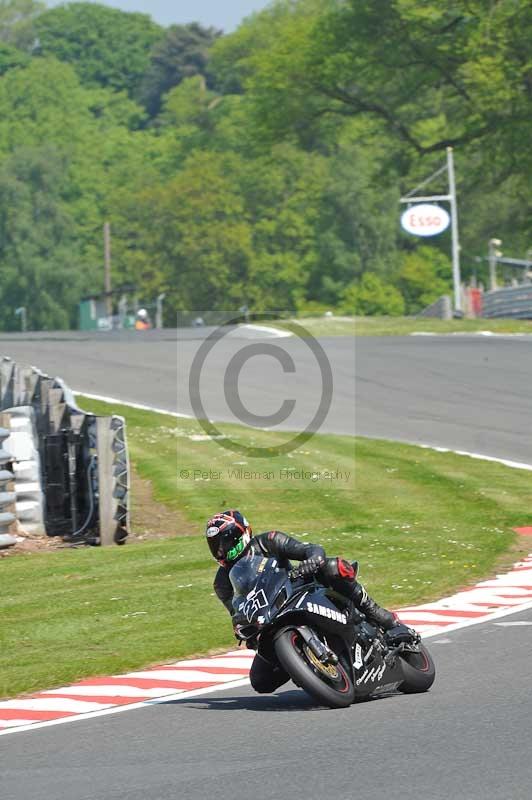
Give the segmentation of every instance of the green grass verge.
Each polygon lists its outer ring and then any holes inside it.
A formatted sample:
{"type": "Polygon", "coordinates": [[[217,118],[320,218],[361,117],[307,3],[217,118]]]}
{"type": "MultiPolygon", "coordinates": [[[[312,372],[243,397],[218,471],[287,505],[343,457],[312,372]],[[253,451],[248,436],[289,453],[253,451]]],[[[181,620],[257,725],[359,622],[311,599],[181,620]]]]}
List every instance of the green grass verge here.
{"type": "Polygon", "coordinates": [[[502,319],[464,319],[460,320],[420,319],[404,317],[379,317],[326,317],[304,318],[295,320],[277,321],[266,324],[288,330],[295,330],[294,323],[304,328],[310,335],[318,337],[327,336],[383,336],[387,335],[402,336],[417,332],[450,333],[462,333],[482,331],[488,331],[496,333],[532,333],[532,320],[502,319]]]}
{"type": "MultiPolygon", "coordinates": [[[[234,455],[205,437],[197,423],[120,407],[111,409],[127,417],[131,456],[135,472],[151,480],[154,503],[163,503],[175,512],[175,528],[168,539],[135,543],[122,548],[67,550],[2,559],[2,623],[0,637],[0,697],[64,684],[91,675],[115,673],[233,645],[229,618],[211,591],[215,567],[200,536],[207,515],[224,507],[239,507],[248,515],[256,531],[278,528],[324,545],[328,553],[360,558],[362,579],[378,600],[392,607],[436,598],[490,574],[496,565],[509,564],[516,558],[514,526],[532,524],[530,474],[487,462],[386,442],[319,434],[297,452],[265,461],[234,455]],[[284,478],[284,469],[302,470],[321,477],[284,478]],[[322,471],[345,473],[343,479],[327,480],[322,471]],[[239,468],[260,473],[253,477],[230,472],[239,468]]],[[[220,429],[244,443],[271,444],[272,434],[221,424],[220,429]]],[[[104,414],[112,410],[105,404],[81,399],[82,407],[104,414]]]]}
{"type": "Polygon", "coordinates": [[[268,321],[260,324],[286,330],[294,331],[300,334],[316,337],[329,336],[355,336],[355,317],[323,317],[311,317],[283,320],[268,321]],[[302,333],[301,328],[304,329],[302,333]]]}

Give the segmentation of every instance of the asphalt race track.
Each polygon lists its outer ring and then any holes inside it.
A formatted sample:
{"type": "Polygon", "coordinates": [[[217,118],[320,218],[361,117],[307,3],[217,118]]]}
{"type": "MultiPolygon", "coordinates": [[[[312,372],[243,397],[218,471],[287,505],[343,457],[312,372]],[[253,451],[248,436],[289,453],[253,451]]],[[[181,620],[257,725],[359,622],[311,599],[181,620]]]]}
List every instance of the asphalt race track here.
{"type": "Polygon", "coordinates": [[[346,710],[316,709],[304,693],[289,686],[272,696],[262,696],[240,689],[154,706],[146,709],[12,735],[2,738],[2,800],[27,800],[34,797],[49,800],[215,800],[281,800],[285,798],[398,800],[409,796],[443,800],[529,800],[532,786],[532,761],[530,757],[530,652],[532,609],[497,621],[459,630],[428,640],[439,667],[437,680],[430,693],[415,696],[395,695],[356,705],[346,710]],[[531,625],[506,626],[508,620],[531,625]]]}
{"type": "MultiPolygon", "coordinates": [[[[222,690],[197,698],[1,737],[0,795],[2,800],[277,800],[295,795],[310,800],[360,798],[395,800],[404,797],[426,797],[428,800],[529,800],[532,796],[530,717],[532,712],[531,657],[532,609],[434,637],[427,642],[435,657],[438,673],[434,687],[425,696],[392,696],[334,711],[315,708],[304,693],[289,685],[273,696],[256,696],[250,689],[222,690]]],[[[420,337],[351,339],[322,339],[335,379],[332,413],[324,429],[430,443],[531,463],[532,340],[512,338],[420,337]]],[[[176,390],[206,332],[195,333],[187,341],[172,331],[149,336],[31,338],[0,336],[0,353],[59,373],[72,387],[175,410],[190,412],[186,395],[176,390]]],[[[272,359],[266,374],[263,368],[243,368],[243,395],[264,412],[281,396],[295,396],[303,407],[295,410],[297,422],[311,408],[305,404],[315,392],[315,376],[298,371],[296,383],[272,359]]],[[[214,404],[208,414],[215,416],[220,377],[215,370],[206,371],[207,400],[214,404]]],[[[296,357],[304,343],[283,339],[274,342],[296,357]]],[[[234,356],[235,338],[224,340],[222,352],[234,356]]]]}
{"type": "Polygon", "coordinates": [[[401,337],[361,338],[356,341],[356,432],[361,435],[432,444],[528,463],[532,463],[532,337],[434,337],[401,337]]]}
{"type": "MultiPolygon", "coordinates": [[[[331,337],[319,340],[331,365],[334,381],[331,411],[321,430],[326,431],[432,444],[526,462],[532,460],[532,427],[529,420],[532,401],[532,337],[361,337],[354,342],[352,338],[331,337]]],[[[211,329],[141,333],[0,335],[0,354],[35,365],[52,375],[59,374],[72,388],[190,414],[192,410],[188,390],[188,376],[192,360],[211,329]]],[[[217,420],[235,420],[224,398],[223,379],[228,360],[243,347],[253,342],[267,342],[285,350],[293,357],[296,373],[287,375],[277,361],[266,355],[252,357],[242,371],[240,383],[243,404],[257,414],[274,413],[279,407],[279,398],[296,398],[295,411],[280,428],[302,430],[311,419],[321,396],[321,375],[315,359],[305,343],[296,338],[267,340],[250,332],[236,332],[216,344],[201,373],[201,393],[207,416],[217,420]]]]}
{"type": "MultiPolygon", "coordinates": [[[[200,346],[214,329],[204,328],[143,333],[121,332],[110,334],[38,334],[15,337],[0,333],[0,355],[8,356],[19,362],[32,364],[51,375],[60,375],[73,389],[142,403],[171,411],[193,414],[188,387],[191,364],[200,346]]],[[[235,329],[215,343],[201,370],[201,395],[207,417],[221,421],[239,421],[231,411],[224,397],[224,374],[232,358],[246,347],[274,348],[290,354],[293,372],[285,372],[277,359],[266,353],[252,355],[242,369],[239,384],[244,407],[258,415],[272,414],[280,408],[280,398],[297,400],[294,412],[281,428],[301,431],[310,424],[321,398],[323,384],[319,364],[305,341],[295,337],[276,339],[250,329],[235,329]]],[[[322,428],[325,432],[355,434],[354,376],[355,346],[353,338],[332,338],[321,340],[324,361],[330,363],[333,379],[331,411],[322,428]]]]}

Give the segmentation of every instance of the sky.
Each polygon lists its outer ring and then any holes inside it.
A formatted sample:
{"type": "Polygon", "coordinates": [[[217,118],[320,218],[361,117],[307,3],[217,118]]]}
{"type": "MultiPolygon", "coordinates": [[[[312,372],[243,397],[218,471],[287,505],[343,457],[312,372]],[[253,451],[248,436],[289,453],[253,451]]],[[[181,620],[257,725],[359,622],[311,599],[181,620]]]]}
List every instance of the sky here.
{"type": "MultiPolygon", "coordinates": [[[[269,0],[192,0],[138,0],[97,0],[102,4],[128,11],[135,11],[150,14],[156,21],[165,26],[176,23],[185,23],[197,21],[208,27],[212,26],[228,32],[235,29],[242,19],[255,11],[263,9],[269,4],[269,0]]],[[[62,4],[60,0],[48,0],[47,6],[55,6],[62,4]]]]}

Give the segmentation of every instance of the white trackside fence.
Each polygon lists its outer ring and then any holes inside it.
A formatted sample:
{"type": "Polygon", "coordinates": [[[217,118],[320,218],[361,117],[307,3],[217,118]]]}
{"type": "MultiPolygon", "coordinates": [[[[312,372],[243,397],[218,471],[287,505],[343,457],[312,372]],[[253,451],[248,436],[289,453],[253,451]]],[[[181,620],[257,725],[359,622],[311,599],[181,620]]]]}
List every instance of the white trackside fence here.
{"type": "Polygon", "coordinates": [[[19,366],[7,357],[0,360],[0,536],[10,537],[20,527],[21,531],[61,536],[67,541],[97,545],[120,544],[125,543],[129,529],[129,465],[125,421],[119,416],[101,417],[82,411],[77,405],[70,389],[59,378],[51,378],[34,367],[19,366]]]}

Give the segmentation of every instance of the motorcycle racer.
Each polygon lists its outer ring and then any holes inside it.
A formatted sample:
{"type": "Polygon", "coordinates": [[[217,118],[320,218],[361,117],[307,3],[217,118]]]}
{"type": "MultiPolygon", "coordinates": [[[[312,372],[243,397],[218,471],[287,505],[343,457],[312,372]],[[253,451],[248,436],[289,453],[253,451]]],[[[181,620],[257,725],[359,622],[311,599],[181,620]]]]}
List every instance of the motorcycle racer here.
{"type": "MultiPolygon", "coordinates": [[[[206,525],[206,538],[211,553],[220,566],[214,580],[214,591],[231,615],[235,634],[239,640],[239,628],[247,623],[240,609],[250,588],[239,584],[238,579],[231,575],[232,567],[242,558],[253,559],[257,556],[278,558],[280,567],[290,568],[290,559],[301,561],[297,571],[303,576],[319,575],[320,580],[334,590],[350,599],[368,620],[387,632],[388,636],[395,638],[409,635],[408,629],[399,622],[395,614],[380,606],[367,593],[363,586],[356,579],[356,568],[349,562],[340,558],[327,558],[323,547],[300,541],[280,531],[274,530],[254,536],[250,524],[238,510],[229,510],[213,516],[206,525]]],[[[260,693],[271,693],[288,680],[288,675],[279,667],[257,654],[251,667],[250,678],[253,688],[260,693]]]]}

